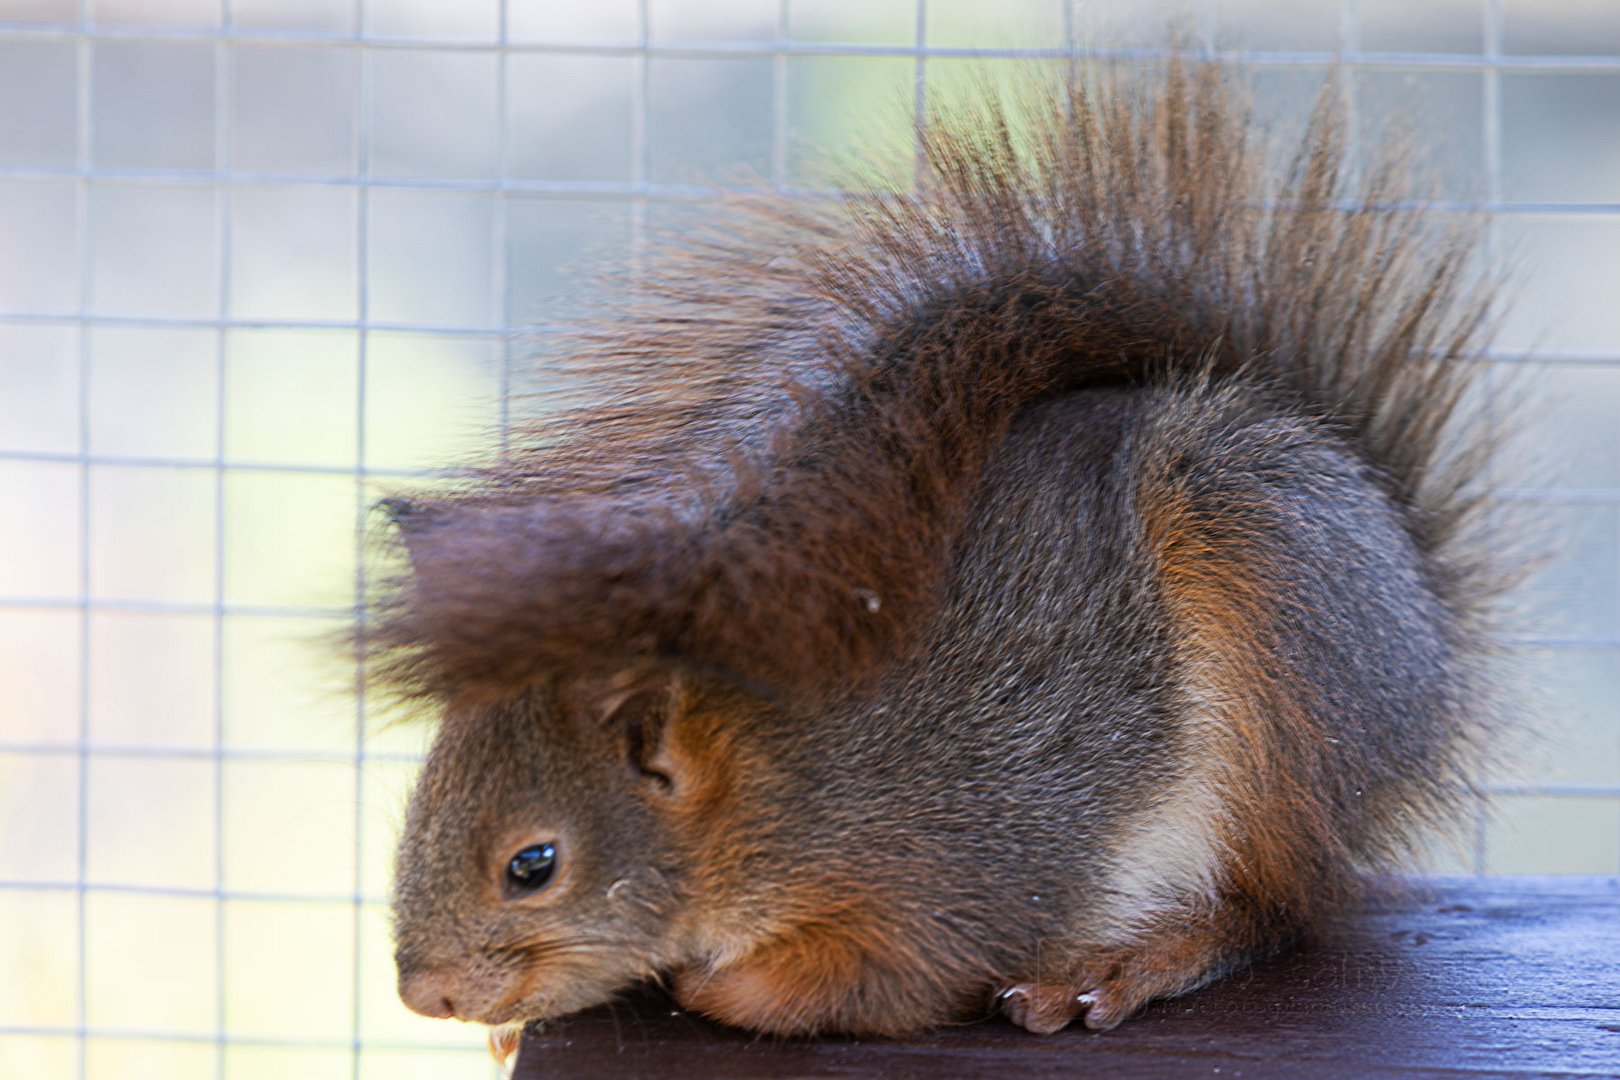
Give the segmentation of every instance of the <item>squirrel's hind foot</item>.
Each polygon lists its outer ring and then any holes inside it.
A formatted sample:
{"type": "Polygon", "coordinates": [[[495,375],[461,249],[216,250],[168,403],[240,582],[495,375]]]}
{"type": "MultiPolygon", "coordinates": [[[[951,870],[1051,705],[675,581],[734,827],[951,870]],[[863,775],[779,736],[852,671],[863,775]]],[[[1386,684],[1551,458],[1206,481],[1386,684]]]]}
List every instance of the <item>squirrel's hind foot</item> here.
{"type": "Polygon", "coordinates": [[[1000,1010],[1008,1020],[1034,1034],[1051,1034],[1060,1030],[1089,1007],[1090,1003],[1085,994],[1076,994],[1068,984],[1019,983],[1001,992],[997,999],[1000,1010]]]}
{"type": "Polygon", "coordinates": [[[1262,923],[1240,907],[1226,907],[1200,917],[1192,916],[1172,927],[1165,919],[1157,929],[1127,943],[1080,953],[1063,974],[1020,981],[1000,992],[996,1002],[1008,1020],[1035,1034],[1052,1034],[1079,1018],[1087,1029],[1099,1031],[1111,1030],[1153,1000],[1175,996],[1198,987],[1267,950],[1273,939],[1262,923]]]}
{"type": "Polygon", "coordinates": [[[996,999],[1001,1012],[1009,1021],[1034,1034],[1053,1034],[1079,1018],[1088,1029],[1102,1031],[1113,1029],[1153,998],[1171,995],[1202,980],[1201,973],[1155,971],[1150,965],[1135,964],[1131,955],[1123,950],[1105,955],[1085,967],[1079,978],[1058,981],[1018,983],[1001,992],[996,999]]]}
{"type": "Polygon", "coordinates": [[[1011,1022],[1034,1034],[1053,1034],[1080,1018],[1088,1029],[1100,1031],[1112,1029],[1132,1015],[1149,1000],[1173,992],[1176,988],[1164,989],[1162,980],[1146,977],[1141,973],[1127,974],[1127,965],[1109,958],[1084,974],[1108,972],[1107,977],[1045,983],[1019,983],[1001,992],[997,999],[1002,1014],[1011,1022]]]}

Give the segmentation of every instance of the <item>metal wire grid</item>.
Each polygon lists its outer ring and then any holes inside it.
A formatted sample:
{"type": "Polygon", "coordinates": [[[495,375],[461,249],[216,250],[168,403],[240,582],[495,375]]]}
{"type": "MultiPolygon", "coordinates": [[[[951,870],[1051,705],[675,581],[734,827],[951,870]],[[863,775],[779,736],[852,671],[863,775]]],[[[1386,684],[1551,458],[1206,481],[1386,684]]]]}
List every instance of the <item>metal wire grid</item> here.
{"type": "MultiPolygon", "coordinates": [[[[79,466],[79,598],[70,600],[33,596],[0,596],[0,610],[59,608],[79,611],[80,718],[76,739],[45,743],[16,741],[0,731],[0,753],[75,757],[78,770],[76,881],[0,881],[0,891],[41,891],[71,896],[77,906],[76,1024],[67,1028],[0,1024],[0,1035],[64,1036],[77,1041],[77,1074],[87,1076],[90,1040],[133,1039],[212,1044],[217,1074],[224,1075],[228,1045],[347,1050],[358,1078],[366,1050],[421,1049],[421,1044],[392,1045],[362,1038],[361,917],[378,898],[366,895],[363,877],[367,762],[416,760],[412,756],[368,747],[364,691],[358,671],[352,752],[324,755],[235,748],[226,739],[224,683],[213,680],[213,747],[115,746],[92,737],[92,613],[124,610],[207,616],[212,622],[212,656],[216,674],[224,660],[226,619],[237,616],[332,619],[345,614],[328,608],[227,603],[225,485],[228,474],[251,472],[354,477],[355,589],[364,589],[365,563],[360,545],[371,498],[368,481],[410,475],[409,471],[367,467],[367,358],[372,333],[391,332],[499,340],[513,333],[549,333],[550,324],[410,323],[373,318],[367,261],[369,205],[373,191],[392,188],[480,193],[493,196],[492,288],[497,297],[507,296],[509,195],[627,200],[638,244],[650,203],[704,199],[714,188],[654,181],[649,142],[649,60],[754,56],[772,60],[771,180],[788,189],[788,58],[798,56],[914,58],[916,109],[923,109],[928,61],[941,58],[1061,59],[1082,55],[1076,44],[1077,11],[1066,4],[1063,45],[1051,48],[983,49],[928,45],[928,0],[915,0],[915,41],[906,45],[828,44],[791,39],[788,0],[778,0],[774,40],[684,42],[654,40],[650,32],[652,0],[636,0],[637,40],[619,44],[536,44],[510,40],[508,0],[500,2],[497,31],[490,42],[384,37],[366,30],[364,9],[357,11],[354,32],[260,30],[237,26],[228,0],[217,28],[97,25],[88,0],[79,0],[76,22],[61,24],[0,20],[0,40],[70,42],[77,52],[76,160],[72,167],[0,166],[0,179],[43,178],[74,181],[80,287],[76,313],[0,312],[0,324],[71,326],[78,329],[80,443],[77,452],[0,451],[0,460],[65,464],[79,466]],[[258,328],[358,330],[355,468],[228,460],[225,450],[227,332],[258,328]],[[341,895],[284,894],[226,888],[223,772],[227,760],[289,760],[353,763],[355,811],[354,891],[341,895]],[[250,1038],[230,1032],[226,1012],[226,906],[238,902],[346,905],[353,911],[353,1016],[348,1040],[250,1038]],[[212,1035],[91,1027],[88,1000],[92,976],[86,914],[87,897],[100,892],[214,901],[216,1018],[212,1035]],[[91,294],[92,182],[107,179],[164,183],[188,181],[212,184],[218,245],[218,304],[216,317],[109,315],[94,311],[91,294]],[[259,183],[342,188],[355,191],[356,317],[351,320],[232,318],[232,204],[236,186],[259,183]],[[105,464],[195,470],[212,476],[215,556],[210,603],[128,601],[96,596],[91,569],[91,474],[105,464]],[[89,378],[91,329],[109,326],[164,327],[213,332],[217,415],[213,458],[108,455],[92,452],[89,378]],[[372,175],[371,99],[374,57],[385,50],[492,52],[497,66],[498,170],[491,178],[407,179],[372,175]],[[231,103],[236,46],[252,43],[351,47],[357,83],[353,119],[358,164],[353,174],[281,174],[238,169],[233,165],[231,103]],[[214,880],[212,888],[101,884],[88,881],[91,759],[108,757],[212,762],[214,880]],[[632,58],[631,177],[627,182],[513,179],[508,141],[508,58],[527,52],[632,58]],[[214,44],[213,164],[201,169],[110,168],[93,158],[92,44],[112,39],[202,41],[214,44]]],[[[1503,0],[1484,0],[1484,50],[1476,55],[1361,51],[1356,0],[1343,0],[1339,13],[1341,49],[1328,52],[1268,51],[1225,54],[1234,62],[1313,67],[1336,63],[1481,72],[1487,210],[1496,218],[1523,214],[1620,215],[1620,203],[1532,203],[1504,201],[1502,187],[1501,75],[1521,71],[1620,73],[1620,56],[1522,56],[1503,53],[1503,0]]],[[[1620,799],[1620,786],[1523,785],[1498,789],[1499,794],[1620,799]]],[[[1516,499],[1582,503],[1620,503],[1620,491],[1595,488],[1511,492],[1516,499]]],[[[1518,639],[1519,645],[1604,650],[1620,649],[1620,636],[1572,635],[1518,639]]],[[[1611,352],[1561,352],[1558,359],[1609,365],[1618,360],[1611,352]]],[[[1485,871],[1485,824],[1479,816],[1472,856],[1474,872],[1485,871]]],[[[1198,4],[1198,28],[1208,41],[1216,21],[1212,0],[1198,4]]],[[[503,430],[509,369],[500,367],[503,430]]],[[[460,1048],[447,1030],[443,1048],[460,1048]]]]}

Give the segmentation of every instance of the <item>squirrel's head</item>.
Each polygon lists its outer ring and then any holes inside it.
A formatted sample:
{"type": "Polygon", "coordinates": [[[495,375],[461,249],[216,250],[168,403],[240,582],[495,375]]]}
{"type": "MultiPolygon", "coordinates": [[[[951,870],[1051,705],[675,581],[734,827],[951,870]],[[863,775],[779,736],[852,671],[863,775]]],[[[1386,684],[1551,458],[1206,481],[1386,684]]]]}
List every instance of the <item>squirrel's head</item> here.
{"type": "Polygon", "coordinates": [[[397,862],[394,910],[400,997],[423,1015],[499,1024],[557,1016],[590,1006],[678,961],[683,951],[693,852],[684,849],[681,808],[712,786],[714,766],[696,763],[675,748],[672,721],[687,711],[693,695],[677,678],[576,679],[537,686],[508,702],[449,708],[412,798],[397,862]]]}

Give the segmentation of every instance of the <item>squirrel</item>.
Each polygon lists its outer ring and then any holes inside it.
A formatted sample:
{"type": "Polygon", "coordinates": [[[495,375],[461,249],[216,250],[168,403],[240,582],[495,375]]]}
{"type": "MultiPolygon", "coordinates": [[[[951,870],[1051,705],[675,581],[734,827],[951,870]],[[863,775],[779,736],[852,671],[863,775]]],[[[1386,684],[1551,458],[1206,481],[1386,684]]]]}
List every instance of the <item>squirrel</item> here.
{"type": "Polygon", "coordinates": [[[1343,111],[1325,90],[1299,145],[1280,166],[1243,90],[1215,64],[1172,56],[1145,72],[1095,71],[1010,105],[993,98],[935,111],[918,123],[916,177],[834,201],[767,193],[734,198],[723,220],[639,268],[629,299],[571,341],[561,405],[517,432],[499,458],[446,488],[384,500],[403,558],[355,631],[377,684],[434,708],[439,725],[405,818],[393,896],[400,996],[416,1012],[498,1025],[560,1017],[656,979],[687,1009],[761,1034],[897,1036],[998,1014],[1033,1032],[1114,1027],[1152,1000],[1184,993],[1298,940],[1469,800],[1473,765],[1495,736],[1488,647],[1499,578],[1480,527],[1490,434],[1469,412],[1494,302],[1469,226],[1420,212],[1400,158],[1352,166],[1343,111]]]}

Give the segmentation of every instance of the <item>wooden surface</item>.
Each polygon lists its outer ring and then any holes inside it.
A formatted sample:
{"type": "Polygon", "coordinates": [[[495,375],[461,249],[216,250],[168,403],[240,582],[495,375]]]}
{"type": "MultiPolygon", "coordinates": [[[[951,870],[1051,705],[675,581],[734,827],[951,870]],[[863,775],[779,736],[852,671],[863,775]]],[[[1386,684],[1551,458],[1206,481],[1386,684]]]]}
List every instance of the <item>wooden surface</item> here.
{"type": "Polygon", "coordinates": [[[1221,1080],[1284,1077],[1620,1077],[1620,879],[1544,879],[1450,879],[1412,888],[1405,899],[1374,902],[1313,945],[1175,1001],[1157,1003],[1112,1033],[1072,1030],[1037,1038],[996,1019],[904,1041],[830,1039],[784,1042],[758,1039],[680,1011],[666,996],[652,992],[526,1032],[514,1076],[523,1080],[545,1077],[783,1078],[792,1077],[978,1078],[983,1077],[1206,1077],[1221,1080]]]}

